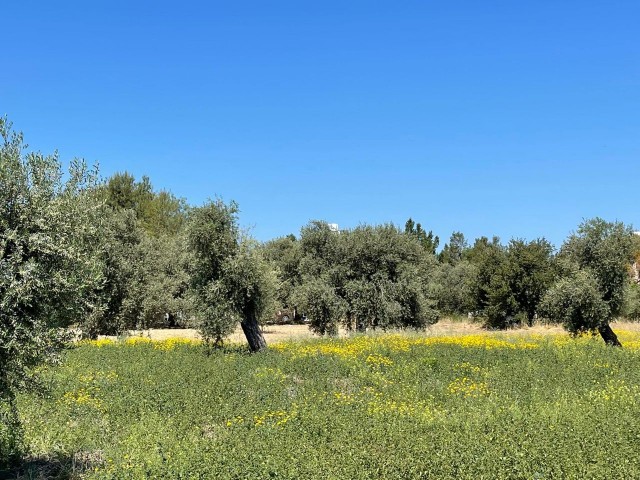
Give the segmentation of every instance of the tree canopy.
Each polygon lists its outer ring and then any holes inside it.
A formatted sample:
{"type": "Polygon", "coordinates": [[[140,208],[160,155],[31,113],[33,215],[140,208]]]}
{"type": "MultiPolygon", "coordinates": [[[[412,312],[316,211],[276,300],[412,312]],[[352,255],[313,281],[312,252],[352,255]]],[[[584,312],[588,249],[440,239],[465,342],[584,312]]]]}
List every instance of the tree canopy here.
{"type": "Polygon", "coordinates": [[[369,328],[413,327],[419,328],[435,322],[439,317],[429,293],[427,279],[436,261],[434,255],[425,250],[417,237],[406,234],[391,224],[374,226],[365,225],[338,233],[331,231],[325,222],[314,221],[302,228],[300,241],[301,249],[300,272],[302,282],[295,295],[298,303],[305,312],[313,312],[309,316],[313,328],[320,333],[335,333],[339,324],[348,329],[365,330],[369,328]]]}
{"type": "Polygon", "coordinates": [[[544,311],[547,316],[562,323],[571,333],[588,332],[598,332],[607,344],[621,346],[619,341],[609,324],[622,312],[630,274],[629,268],[634,259],[636,241],[630,226],[626,226],[621,222],[608,222],[600,218],[595,218],[583,222],[575,233],[570,236],[562,246],[559,257],[565,276],[549,290],[544,299],[544,311]]]}
{"type": "Polygon", "coordinates": [[[240,323],[249,343],[251,350],[256,351],[266,348],[266,343],[259,329],[259,321],[268,306],[271,306],[272,285],[269,271],[260,256],[260,252],[247,241],[241,238],[237,222],[237,203],[224,204],[220,199],[191,210],[186,229],[186,237],[189,253],[190,298],[199,330],[206,341],[213,340],[218,344],[240,323]]]}
{"type": "Polygon", "coordinates": [[[57,156],[25,151],[22,135],[12,131],[11,123],[0,117],[0,267],[0,461],[11,456],[18,448],[19,430],[14,401],[15,390],[28,386],[33,368],[42,362],[55,360],[66,339],[65,330],[58,327],[66,327],[90,309],[94,291],[102,280],[99,265],[89,246],[91,240],[95,238],[97,205],[92,189],[96,183],[96,174],[80,161],[72,161],[66,179],[57,156]]]}

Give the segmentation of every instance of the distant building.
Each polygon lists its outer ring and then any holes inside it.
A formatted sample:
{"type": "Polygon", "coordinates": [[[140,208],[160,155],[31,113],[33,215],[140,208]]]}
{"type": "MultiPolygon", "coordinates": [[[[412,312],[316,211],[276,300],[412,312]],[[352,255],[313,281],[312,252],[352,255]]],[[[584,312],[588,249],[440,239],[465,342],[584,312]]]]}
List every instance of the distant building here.
{"type": "Polygon", "coordinates": [[[339,225],[335,223],[329,223],[328,226],[331,231],[335,232],[339,232],[339,225]]]}

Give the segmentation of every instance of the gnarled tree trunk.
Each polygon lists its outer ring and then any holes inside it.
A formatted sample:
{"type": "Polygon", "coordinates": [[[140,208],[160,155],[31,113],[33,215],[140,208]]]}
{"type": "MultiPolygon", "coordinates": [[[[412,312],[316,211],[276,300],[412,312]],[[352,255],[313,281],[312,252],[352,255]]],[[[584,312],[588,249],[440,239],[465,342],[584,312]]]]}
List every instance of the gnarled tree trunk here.
{"type": "Polygon", "coordinates": [[[611,346],[622,347],[622,345],[618,339],[617,336],[608,323],[605,324],[598,327],[598,331],[603,339],[607,345],[611,346]]]}
{"type": "Polygon", "coordinates": [[[252,315],[241,321],[241,326],[249,345],[249,347],[252,352],[256,352],[265,349],[267,345],[256,317],[252,315]]]}

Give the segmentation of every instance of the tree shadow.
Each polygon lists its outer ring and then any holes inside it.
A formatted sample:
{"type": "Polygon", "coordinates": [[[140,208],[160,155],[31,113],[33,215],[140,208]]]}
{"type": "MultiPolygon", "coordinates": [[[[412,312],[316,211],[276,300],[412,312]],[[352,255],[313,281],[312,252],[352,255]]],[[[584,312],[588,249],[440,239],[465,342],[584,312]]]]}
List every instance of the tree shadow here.
{"type": "Polygon", "coordinates": [[[88,451],[80,451],[73,454],[69,454],[57,453],[49,455],[36,457],[27,457],[19,461],[12,467],[4,470],[0,468],[0,480],[71,480],[80,479],[83,473],[94,468],[104,464],[104,457],[102,451],[86,452],[88,451]]]}

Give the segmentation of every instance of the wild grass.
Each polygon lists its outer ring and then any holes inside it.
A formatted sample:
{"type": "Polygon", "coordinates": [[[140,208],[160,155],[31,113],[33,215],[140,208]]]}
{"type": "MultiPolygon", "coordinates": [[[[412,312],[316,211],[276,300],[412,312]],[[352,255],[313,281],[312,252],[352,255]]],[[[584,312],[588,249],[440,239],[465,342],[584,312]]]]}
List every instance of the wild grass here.
{"type": "Polygon", "coordinates": [[[178,478],[256,479],[261,478],[316,479],[461,479],[640,478],[640,407],[640,333],[618,332],[628,349],[606,348],[600,340],[587,337],[575,340],[560,334],[488,334],[429,336],[392,334],[329,340],[292,341],[278,344],[265,353],[250,355],[238,346],[207,354],[196,341],[181,340],[84,343],[69,351],[62,366],[40,372],[51,387],[45,395],[26,394],[18,399],[28,445],[33,457],[89,458],[83,465],[83,478],[101,479],[178,478]]]}

